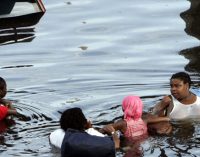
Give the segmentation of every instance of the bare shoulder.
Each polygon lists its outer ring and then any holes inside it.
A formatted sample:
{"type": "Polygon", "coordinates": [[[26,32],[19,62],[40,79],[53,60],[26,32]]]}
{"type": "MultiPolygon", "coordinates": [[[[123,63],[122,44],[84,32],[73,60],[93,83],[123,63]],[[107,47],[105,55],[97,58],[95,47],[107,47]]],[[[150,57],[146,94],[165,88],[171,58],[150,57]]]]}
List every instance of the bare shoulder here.
{"type": "Polygon", "coordinates": [[[161,100],[161,101],[158,102],[153,108],[152,113],[156,115],[162,116],[166,115],[164,114],[164,110],[166,110],[171,103],[172,99],[173,98],[169,95],[164,96],[161,100]]]}
{"type": "Polygon", "coordinates": [[[117,126],[126,125],[126,121],[122,119],[121,119],[117,121],[112,125],[117,126]]]}
{"type": "Polygon", "coordinates": [[[113,124],[113,127],[116,129],[114,130],[119,130],[124,131],[126,129],[127,125],[125,120],[122,119],[117,121],[113,124]]]}
{"type": "Polygon", "coordinates": [[[161,101],[163,104],[167,104],[171,102],[172,98],[171,95],[167,95],[163,97],[161,101]]]}

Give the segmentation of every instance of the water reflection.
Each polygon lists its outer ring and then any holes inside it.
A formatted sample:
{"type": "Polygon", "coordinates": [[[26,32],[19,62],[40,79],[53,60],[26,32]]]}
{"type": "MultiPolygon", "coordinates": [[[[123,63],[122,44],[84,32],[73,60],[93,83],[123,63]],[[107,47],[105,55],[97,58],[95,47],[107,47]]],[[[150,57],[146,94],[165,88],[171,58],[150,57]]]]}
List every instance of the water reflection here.
{"type": "Polygon", "coordinates": [[[9,29],[4,29],[0,30],[0,42],[1,46],[3,44],[9,44],[19,42],[31,42],[35,37],[34,32],[34,28],[13,28],[9,29]]]}
{"type": "MultiPolygon", "coordinates": [[[[184,12],[183,12],[180,14],[181,18],[185,21],[186,25],[185,32],[190,35],[197,38],[198,39],[200,39],[200,26],[199,28],[200,22],[200,1],[194,0],[189,0],[191,4],[189,9],[184,12]]],[[[197,47],[190,48],[180,51],[180,55],[182,55],[187,59],[189,60],[189,63],[185,66],[185,70],[191,72],[196,72],[200,73],[200,61],[199,63],[200,55],[200,48],[199,46],[197,47]]]]}
{"type": "Polygon", "coordinates": [[[188,58],[189,62],[185,67],[185,70],[191,72],[196,72],[200,73],[200,61],[199,63],[200,57],[200,48],[199,46],[197,47],[190,48],[180,51],[180,55],[183,55],[187,60],[188,58]]]}
{"type": "Polygon", "coordinates": [[[7,44],[19,42],[29,42],[33,40],[35,38],[34,33],[34,27],[29,27],[36,25],[45,12],[45,9],[43,5],[41,0],[33,0],[21,1],[11,0],[9,1],[5,0],[1,0],[0,5],[0,45],[5,44],[7,44]]]}
{"type": "Polygon", "coordinates": [[[185,21],[186,25],[185,32],[190,35],[196,37],[198,39],[200,39],[200,26],[199,28],[200,22],[200,1],[196,0],[189,0],[191,4],[190,8],[184,12],[183,12],[180,14],[181,18],[185,21]]]}

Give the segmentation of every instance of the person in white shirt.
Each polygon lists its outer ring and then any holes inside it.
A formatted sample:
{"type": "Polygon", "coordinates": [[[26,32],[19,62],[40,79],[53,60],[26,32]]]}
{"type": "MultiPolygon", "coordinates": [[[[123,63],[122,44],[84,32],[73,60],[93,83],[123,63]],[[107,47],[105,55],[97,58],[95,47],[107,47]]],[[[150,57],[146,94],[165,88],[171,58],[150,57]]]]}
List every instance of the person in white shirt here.
{"type": "Polygon", "coordinates": [[[167,116],[171,119],[177,120],[181,120],[191,118],[200,118],[200,97],[195,94],[190,90],[191,84],[192,82],[190,77],[187,73],[183,72],[180,72],[173,74],[170,80],[170,89],[171,95],[165,96],[162,99],[159,103],[155,105],[153,109],[153,113],[160,116],[167,116]]]}
{"type": "MultiPolygon", "coordinates": [[[[61,149],[62,142],[64,138],[65,134],[64,130],[60,128],[58,129],[57,129],[54,131],[50,133],[49,138],[50,143],[57,148],[61,149]]],[[[102,137],[106,136],[93,128],[90,128],[84,131],[88,133],[88,134],[102,137]]]]}

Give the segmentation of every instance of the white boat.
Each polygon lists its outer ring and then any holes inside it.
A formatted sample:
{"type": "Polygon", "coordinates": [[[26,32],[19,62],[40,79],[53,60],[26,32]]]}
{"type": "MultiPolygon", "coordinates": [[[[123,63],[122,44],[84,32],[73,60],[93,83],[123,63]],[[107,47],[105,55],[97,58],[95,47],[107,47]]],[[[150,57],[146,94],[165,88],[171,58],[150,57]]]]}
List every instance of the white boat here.
{"type": "Polygon", "coordinates": [[[0,0],[0,45],[3,44],[8,44],[10,43],[23,41],[24,42],[28,42],[33,40],[35,36],[34,35],[34,28],[29,28],[32,26],[36,25],[44,14],[46,10],[41,0],[0,0]]]}
{"type": "Polygon", "coordinates": [[[37,24],[45,12],[46,11],[44,6],[41,0],[0,0],[0,28],[11,28],[24,27],[37,24]]]}

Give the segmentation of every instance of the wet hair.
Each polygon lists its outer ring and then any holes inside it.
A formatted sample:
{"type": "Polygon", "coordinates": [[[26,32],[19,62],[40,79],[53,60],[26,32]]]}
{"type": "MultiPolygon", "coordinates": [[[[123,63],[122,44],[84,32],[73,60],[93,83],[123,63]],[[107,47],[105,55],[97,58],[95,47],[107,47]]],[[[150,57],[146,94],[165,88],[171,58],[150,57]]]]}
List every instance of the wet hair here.
{"type": "Polygon", "coordinates": [[[0,90],[3,90],[4,89],[6,85],[6,81],[1,77],[0,78],[0,90]]]}
{"type": "Polygon", "coordinates": [[[174,74],[173,74],[170,80],[175,79],[179,79],[183,81],[185,85],[187,83],[188,83],[190,88],[190,85],[191,87],[192,82],[190,77],[189,74],[188,74],[184,72],[179,72],[174,74]]]}
{"type": "Polygon", "coordinates": [[[0,79],[0,99],[4,97],[5,97],[5,96],[7,92],[6,88],[7,84],[6,86],[6,82],[1,76],[0,79]]]}
{"type": "Polygon", "coordinates": [[[61,128],[65,131],[69,128],[83,131],[84,129],[85,131],[85,127],[87,123],[87,120],[84,115],[81,109],[77,107],[73,108],[71,108],[64,111],[61,116],[60,120],[60,124],[61,128]]]}

